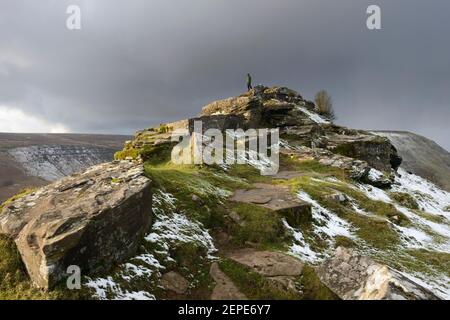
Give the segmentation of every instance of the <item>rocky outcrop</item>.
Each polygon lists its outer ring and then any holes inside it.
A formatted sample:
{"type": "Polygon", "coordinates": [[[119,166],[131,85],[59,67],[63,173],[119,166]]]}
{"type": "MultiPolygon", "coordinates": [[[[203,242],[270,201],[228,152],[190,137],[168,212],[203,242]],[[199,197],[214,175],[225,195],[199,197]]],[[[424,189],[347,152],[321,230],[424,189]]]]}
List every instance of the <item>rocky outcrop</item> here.
{"type": "Polygon", "coordinates": [[[330,151],[336,154],[359,160],[364,161],[370,166],[378,170],[389,172],[392,170],[397,170],[402,161],[395,147],[391,144],[389,140],[366,131],[347,128],[330,124],[323,124],[317,123],[312,125],[296,126],[283,128],[282,132],[294,139],[300,144],[308,147],[322,149],[330,151]]]}
{"type": "Polygon", "coordinates": [[[210,103],[203,108],[199,118],[196,119],[205,122],[208,129],[211,122],[217,122],[218,118],[225,116],[235,118],[234,123],[227,127],[214,127],[221,129],[234,129],[237,127],[244,129],[250,128],[271,127],[279,127],[310,124],[315,122],[302,110],[313,109],[314,104],[305,100],[295,91],[285,87],[273,87],[269,88],[260,85],[249,91],[237,97],[228,98],[210,103]]]}
{"type": "Polygon", "coordinates": [[[339,247],[333,257],[325,261],[318,269],[318,274],[322,282],[333,291],[341,298],[347,300],[435,300],[439,298],[430,291],[417,283],[411,280],[399,272],[388,267],[388,266],[377,263],[369,258],[358,254],[350,249],[339,247]]]}
{"type": "Polygon", "coordinates": [[[291,193],[288,187],[284,186],[259,183],[254,184],[252,189],[244,189],[236,190],[232,197],[230,199],[231,201],[240,202],[258,205],[265,208],[273,211],[283,216],[292,226],[298,226],[303,222],[309,222],[312,220],[311,205],[300,200],[291,193]]]}
{"type": "Polygon", "coordinates": [[[264,277],[276,287],[282,290],[286,290],[296,292],[296,283],[297,279],[302,273],[304,265],[302,262],[295,258],[279,252],[267,251],[260,251],[252,249],[241,249],[227,254],[227,257],[247,267],[264,277]]]}
{"type": "Polygon", "coordinates": [[[394,146],[392,146],[388,139],[367,133],[363,134],[360,134],[352,136],[342,135],[344,134],[330,136],[328,140],[328,148],[335,151],[337,153],[353,158],[365,161],[371,166],[376,169],[384,171],[389,171],[392,169],[397,170],[397,169],[401,163],[401,158],[398,156],[397,151],[394,146]]]}
{"type": "Polygon", "coordinates": [[[178,294],[185,294],[189,287],[189,283],[183,276],[176,272],[172,271],[169,272],[164,274],[161,279],[161,286],[166,290],[168,290],[174,292],[178,294]]]}
{"type": "Polygon", "coordinates": [[[53,286],[64,277],[68,266],[73,265],[79,266],[83,275],[107,270],[115,264],[130,256],[137,248],[140,239],[149,228],[151,221],[151,181],[144,176],[143,164],[124,160],[94,166],[82,173],[65,178],[29,194],[7,205],[0,214],[0,231],[14,239],[30,276],[35,284],[46,289],[53,286]]]}
{"type": "Polygon", "coordinates": [[[390,188],[395,178],[395,177],[392,171],[387,174],[371,167],[366,161],[360,160],[334,153],[326,149],[317,148],[313,149],[302,146],[299,147],[283,146],[279,152],[287,155],[292,158],[296,158],[300,160],[315,160],[324,165],[339,168],[345,170],[351,178],[359,182],[365,183],[380,188],[390,188]]]}
{"type": "Polygon", "coordinates": [[[163,125],[138,132],[134,140],[127,145],[125,149],[141,148],[171,142],[171,132],[174,130],[183,129],[193,133],[195,121],[201,121],[203,133],[209,129],[218,129],[222,131],[229,129],[279,128],[281,136],[285,135],[293,137],[297,142],[303,146],[324,151],[363,162],[375,169],[389,173],[397,169],[401,162],[396,150],[387,139],[363,130],[355,130],[335,125],[318,114],[314,103],[306,100],[295,91],[285,87],[267,87],[259,85],[253,89],[238,96],[212,102],[203,108],[201,114],[197,117],[163,125]]]}

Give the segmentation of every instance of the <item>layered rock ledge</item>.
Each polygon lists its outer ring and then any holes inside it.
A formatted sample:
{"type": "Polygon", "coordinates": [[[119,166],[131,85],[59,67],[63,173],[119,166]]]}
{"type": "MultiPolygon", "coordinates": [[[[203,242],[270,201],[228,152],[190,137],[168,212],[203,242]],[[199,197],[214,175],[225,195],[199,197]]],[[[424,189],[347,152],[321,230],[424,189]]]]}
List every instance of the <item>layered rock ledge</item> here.
{"type": "Polygon", "coordinates": [[[363,256],[350,249],[339,247],[333,257],[325,261],[318,269],[318,274],[322,282],[338,295],[341,299],[350,300],[439,300],[439,298],[429,290],[408,278],[401,273],[385,265],[380,264],[365,256],[363,256]]]}
{"type": "Polygon", "coordinates": [[[108,270],[115,264],[129,257],[136,251],[140,240],[149,229],[152,219],[151,181],[145,175],[142,163],[130,161],[115,161],[92,167],[84,172],[67,177],[27,195],[8,204],[0,214],[0,233],[9,235],[15,242],[32,281],[38,286],[45,289],[50,288],[66,276],[67,268],[72,265],[80,267],[82,274],[91,274],[108,270]]]}

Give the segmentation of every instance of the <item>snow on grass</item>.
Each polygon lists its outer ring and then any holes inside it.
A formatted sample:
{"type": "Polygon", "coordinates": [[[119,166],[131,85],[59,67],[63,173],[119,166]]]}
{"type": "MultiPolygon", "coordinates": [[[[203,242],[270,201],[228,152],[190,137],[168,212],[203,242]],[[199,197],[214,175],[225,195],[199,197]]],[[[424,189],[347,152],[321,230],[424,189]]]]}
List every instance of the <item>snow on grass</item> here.
{"type": "Polygon", "coordinates": [[[335,214],[329,210],[323,207],[316,201],[311,198],[307,193],[301,191],[297,194],[299,199],[312,205],[312,216],[314,221],[316,222],[314,227],[315,227],[316,232],[320,232],[325,234],[331,238],[341,235],[350,238],[354,238],[354,236],[350,230],[351,226],[348,222],[342,219],[335,214]]]}
{"type": "Polygon", "coordinates": [[[441,189],[432,183],[416,175],[411,174],[400,168],[398,172],[400,176],[399,175],[396,179],[397,184],[392,187],[393,191],[410,193],[419,204],[420,208],[428,213],[442,215],[450,220],[450,212],[445,211],[444,208],[450,205],[450,193],[441,189]]]}
{"type": "Polygon", "coordinates": [[[371,214],[365,211],[358,206],[355,200],[348,196],[350,204],[353,210],[354,211],[359,214],[365,216],[370,216],[371,214]]]}
{"type": "Polygon", "coordinates": [[[450,277],[446,276],[443,276],[439,278],[433,277],[435,278],[425,277],[421,274],[413,274],[404,272],[396,271],[398,272],[410,280],[429,290],[442,299],[446,300],[450,300],[450,277]]]}
{"type": "Polygon", "coordinates": [[[357,188],[360,190],[369,198],[376,201],[380,201],[388,203],[392,203],[391,199],[385,191],[375,187],[367,185],[359,184],[358,183],[357,188]]]}
{"type": "Polygon", "coordinates": [[[410,248],[420,248],[427,244],[428,244],[432,243],[433,239],[433,238],[428,235],[423,231],[413,227],[405,227],[396,225],[392,223],[391,224],[392,226],[400,232],[402,241],[410,248]]]}
{"type": "MultiPolygon", "coordinates": [[[[316,201],[311,198],[307,193],[300,191],[297,196],[301,200],[311,204],[312,208],[312,213],[314,233],[323,238],[324,235],[331,248],[336,236],[343,236],[354,239],[355,237],[351,231],[351,225],[329,210],[323,207],[316,201]]],[[[286,230],[294,237],[294,243],[288,248],[288,253],[299,258],[312,263],[318,262],[328,255],[330,252],[316,252],[311,248],[301,230],[294,228],[288,224],[286,220],[282,220],[286,230]]]]}
{"type": "Polygon", "coordinates": [[[380,171],[373,168],[371,168],[369,172],[368,177],[371,181],[376,181],[384,177],[384,174],[380,171]]]}
{"type": "MultiPolygon", "coordinates": [[[[450,252],[450,228],[448,224],[444,224],[429,220],[416,213],[412,210],[400,205],[391,199],[387,192],[375,187],[359,184],[358,189],[364,192],[366,196],[373,200],[391,203],[397,210],[405,215],[412,222],[412,226],[404,227],[394,225],[396,229],[402,234],[402,238],[407,246],[412,247],[421,247],[450,252]],[[433,237],[436,234],[445,239],[437,243],[433,237]]],[[[399,172],[401,176],[396,178],[396,183],[392,186],[392,191],[408,193],[417,201],[424,212],[431,214],[443,216],[449,219],[449,213],[443,209],[450,204],[450,194],[424,179],[400,169],[399,172]]]]}
{"type": "Polygon", "coordinates": [[[167,264],[175,261],[170,255],[171,249],[182,243],[194,243],[205,248],[208,254],[207,259],[214,259],[213,255],[217,250],[214,245],[212,238],[200,222],[189,220],[184,214],[175,212],[176,208],[176,200],[172,195],[159,189],[153,196],[153,210],[156,220],[153,225],[151,231],[144,239],[151,249],[146,249],[147,252],[141,253],[118,267],[118,271],[111,275],[103,278],[89,279],[84,285],[94,291],[93,297],[102,300],[108,299],[129,300],[142,300],[155,299],[155,297],[151,292],[142,290],[131,291],[123,288],[136,287],[141,288],[143,283],[145,287],[154,287],[158,282],[167,264]]]}
{"type": "Polygon", "coordinates": [[[294,243],[288,248],[288,253],[303,260],[312,263],[316,263],[319,259],[319,255],[311,249],[309,245],[304,238],[304,237],[300,230],[292,228],[284,218],[283,220],[283,224],[286,229],[290,233],[291,233],[294,238],[294,243]]]}
{"type": "Polygon", "coordinates": [[[92,280],[90,280],[84,285],[94,290],[94,298],[101,300],[108,300],[110,296],[114,297],[113,300],[153,300],[156,298],[151,294],[144,291],[131,291],[124,290],[114,281],[112,277],[105,278],[99,278],[92,280]]]}
{"type": "Polygon", "coordinates": [[[145,237],[145,240],[151,243],[158,244],[164,243],[163,249],[167,249],[175,244],[194,242],[203,246],[207,249],[207,251],[210,256],[217,251],[212,238],[208,232],[201,223],[189,220],[183,214],[174,213],[166,216],[160,216],[153,226],[152,233],[145,237]]]}
{"type": "Polygon", "coordinates": [[[326,120],[316,113],[311,111],[304,107],[300,106],[298,106],[298,109],[305,114],[313,121],[316,123],[321,124],[328,124],[331,122],[327,120],[326,120]]]}

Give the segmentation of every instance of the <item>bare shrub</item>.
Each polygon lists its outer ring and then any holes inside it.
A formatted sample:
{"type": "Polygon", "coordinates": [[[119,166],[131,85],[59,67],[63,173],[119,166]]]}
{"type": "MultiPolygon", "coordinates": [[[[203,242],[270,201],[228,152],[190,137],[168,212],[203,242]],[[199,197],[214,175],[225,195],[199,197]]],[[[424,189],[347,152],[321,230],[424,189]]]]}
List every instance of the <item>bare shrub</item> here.
{"type": "Polygon", "coordinates": [[[316,95],[315,98],[315,102],[317,110],[317,112],[321,115],[322,115],[331,120],[335,120],[336,116],[333,107],[332,99],[328,92],[324,90],[320,90],[316,95]]]}

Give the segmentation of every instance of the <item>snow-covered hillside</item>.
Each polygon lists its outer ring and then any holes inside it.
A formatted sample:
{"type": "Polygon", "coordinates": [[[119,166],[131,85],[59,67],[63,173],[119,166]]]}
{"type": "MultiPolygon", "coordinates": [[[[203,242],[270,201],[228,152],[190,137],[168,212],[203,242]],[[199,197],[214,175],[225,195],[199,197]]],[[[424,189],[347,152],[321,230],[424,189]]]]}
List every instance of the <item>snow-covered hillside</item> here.
{"type": "Polygon", "coordinates": [[[109,161],[113,158],[114,152],[112,149],[90,146],[41,145],[43,146],[34,146],[15,148],[7,151],[11,156],[25,168],[26,172],[31,176],[36,176],[48,181],[52,181],[85,169],[89,167],[100,163],[109,161]]]}

